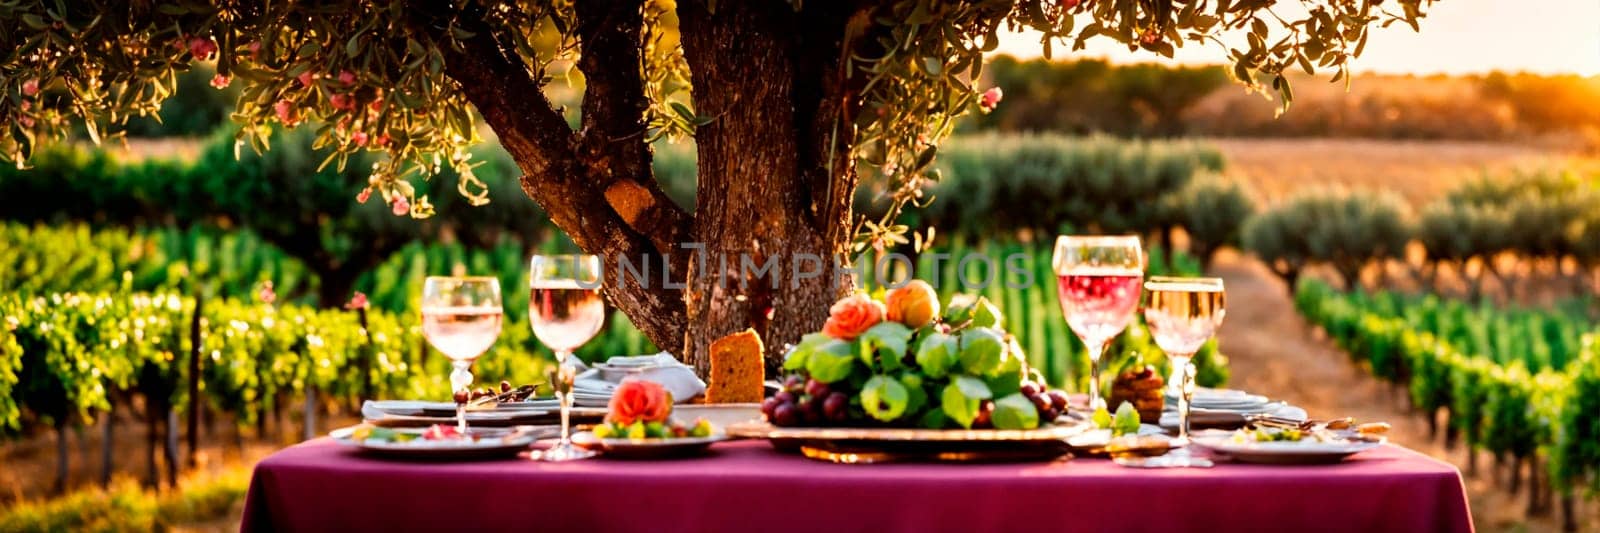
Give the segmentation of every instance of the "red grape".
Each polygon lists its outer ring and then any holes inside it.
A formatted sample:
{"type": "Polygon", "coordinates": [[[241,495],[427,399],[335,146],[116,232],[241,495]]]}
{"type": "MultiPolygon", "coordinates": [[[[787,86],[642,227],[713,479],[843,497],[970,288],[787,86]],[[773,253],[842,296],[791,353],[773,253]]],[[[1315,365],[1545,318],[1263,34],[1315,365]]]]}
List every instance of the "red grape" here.
{"type": "Polygon", "coordinates": [[[456,404],[464,404],[470,402],[470,395],[467,390],[462,390],[454,391],[453,398],[456,404]]]}
{"type": "Polygon", "coordinates": [[[1067,393],[1061,390],[1053,390],[1048,393],[1053,407],[1060,411],[1066,411],[1069,401],[1067,393]]]}
{"type": "Polygon", "coordinates": [[[805,382],[805,378],[797,374],[787,376],[783,388],[787,390],[802,388],[805,382]]]}
{"type": "Polygon", "coordinates": [[[1045,395],[1034,395],[1029,397],[1029,398],[1040,413],[1045,412],[1052,408],[1052,400],[1045,395]]]}
{"type": "Polygon", "coordinates": [[[1041,391],[1040,387],[1036,384],[1030,381],[1028,382],[1023,382],[1020,387],[1020,391],[1023,395],[1031,398],[1040,393],[1041,391]]]}
{"type": "Polygon", "coordinates": [[[775,408],[773,414],[773,423],[779,426],[793,426],[798,425],[799,419],[795,405],[788,403],[782,403],[775,408]]]}
{"type": "Polygon", "coordinates": [[[805,388],[805,392],[809,395],[815,397],[827,397],[829,389],[828,385],[813,378],[808,381],[805,388]]]}
{"type": "Polygon", "coordinates": [[[823,411],[826,418],[832,421],[843,421],[847,418],[849,401],[848,396],[840,392],[835,392],[828,396],[823,405],[823,411]]]}
{"type": "Polygon", "coordinates": [[[768,397],[761,402],[761,412],[770,419],[774,418],[774,412],[776,408],[780,403],[776,397],[768,397]]]}
{"type": "Polygon", "coordinates": [[[973,423],[973,428],[987,428],[992,427],[992,413],[994,409],[994,404],[992,400],[983,400],[973,423]]]}
{"type": "Polygon", "coordinates": [[[794,403],[796,399],[795,395],[785,389],[776,393],[773,397],[777,399],[780,403],[794,403]]]}

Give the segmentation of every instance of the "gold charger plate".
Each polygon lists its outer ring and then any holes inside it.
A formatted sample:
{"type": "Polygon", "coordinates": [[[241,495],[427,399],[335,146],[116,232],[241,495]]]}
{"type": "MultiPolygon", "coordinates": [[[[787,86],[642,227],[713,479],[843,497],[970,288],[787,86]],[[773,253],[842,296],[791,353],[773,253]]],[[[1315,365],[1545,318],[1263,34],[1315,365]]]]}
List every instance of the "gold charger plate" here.
{"type": "Polygon", "coordinates": [[[853,464],[908,461],[992,462],[1048,460],[1068,453],[1067,439],[1089,429],[1091,424],[1068,422],[1031,430],[871,428],[819,427],[776,427],[764,421],[753,421],[729,426],[725,429],[730,437],[768,440],[777,450],[799,453],[808,458],[832,462],[853,464]]]}

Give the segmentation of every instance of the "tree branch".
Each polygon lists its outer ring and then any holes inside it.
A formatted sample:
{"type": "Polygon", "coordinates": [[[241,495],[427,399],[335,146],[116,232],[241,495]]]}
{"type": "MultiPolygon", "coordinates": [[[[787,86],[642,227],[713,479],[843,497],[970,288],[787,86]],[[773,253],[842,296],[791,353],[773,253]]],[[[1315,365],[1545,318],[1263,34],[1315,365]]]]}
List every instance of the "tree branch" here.
{"type": "MultiPolygon", "coordinates": [[[[432,13],[421,13],[423,30],[443,44],[452,40],[443,21],[453,19],[473,37],[460,40],[460,48],[441,46],[447,75],[459,83],[464,94],[473,103],[523,172],[521,187],[582,250],[600,256],[607,273],[617,273],[619,260],[625,257],[637,263],[641,258],[662,257],[652,241],[634,230],[612,206],[604,194],[589,177],[589,169],[579,151],[578,139],[529,74],[529,69],[513,50],[500,44],[477,4],[470,4],[466,12],[435,6],[432,13]]],[[[682,347],[684,304],[680,294],[661,285],[645,286],[631,276],[607,275],[606,279],[607,295],[612,304],[628,315],[660,347],[671,350],[682,347]]]]}
{"type": "Polygon", "coordinates": [[[650,239],[663,254],[668,254],[688,236],[690,216],[664,193],[653,176],[650,147],[646,141],[646,114],[649,104],[644,88],[641,52],[644,37],[643,0],[580,1],[575,6],[581,50],[577,66],[585,75],[586,83],[582,105],[582,126],[579,133],[579,151],[608,202],[630,226],[650,239]]]}

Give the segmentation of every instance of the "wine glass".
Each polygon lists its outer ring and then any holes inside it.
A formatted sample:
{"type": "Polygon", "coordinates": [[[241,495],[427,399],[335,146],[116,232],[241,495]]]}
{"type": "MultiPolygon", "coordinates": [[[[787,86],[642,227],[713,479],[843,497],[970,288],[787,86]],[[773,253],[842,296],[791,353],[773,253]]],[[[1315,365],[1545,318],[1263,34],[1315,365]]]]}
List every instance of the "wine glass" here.
{"type": "Polygon", "coordinates": [[[595,453],[578,448],[571,444],[569,418],[573,399],[571,394],[576,373],[572,360],[574,351],[595,336],[603,327],[605,310],[599,290],[602,274],[599,258],[592,255],[566,255],[544,256],[535,255],[531,259],[529,317],[535,337],[555,352],[558,365],[555,379],[551,380],[560,407],[561,437],[557,444],[532,456],[537,461],[564,461],[591,457],[595,453]]]}
{"type": "MultiPolygon", "coordinates": [[[[1189,278],[1156,276],[1147,281],[1144,286],[1149,295],[1144,314],[1147,325],[1158,346],[1167,353],[1173,367],[1174,387],[1178,401],[1179,427],[1178,445],[1188,445],[1190,404],[1195,387],[1194,378],[1195,371],[1191,359],[1208,339],[1212,337],[1225,316],[1225,296],[1223,280],[1219,278],[1189,278]]],[[[1186,448],[1181,448],[1161,458],[1165,466],[1210,466],[1210,462],[1202,458],[1191,457],[1186,448]]]]}
{"type": "Polygon", "coordinates": [[[1107,344],[1129,326],[1139,301],[1144,262],[1142,247],[1137,236],[1069,236],[1058,236],[1054,251],[1053,266],[1058,278],[1058,295],[1062,309],[1069,326],[1086,346],[1090,360],[1089,396],[1091,412],[1106,406],[1100,394],[1099,363],[1107,344]]]}
{"type": "Polygon", "coordinates": [[[470,371],[471,364],[495,342],[502,328],[503,316],[500,287],[497,279],[490,277],[455,277],[431,276],[426,278],[423,289],[421,311],[424,336],[433,347],[446,355],[454,363],[450,380],[457,402],[457,429],[462,435],[466,435],[465,407],[473,377],[470,371]]]}

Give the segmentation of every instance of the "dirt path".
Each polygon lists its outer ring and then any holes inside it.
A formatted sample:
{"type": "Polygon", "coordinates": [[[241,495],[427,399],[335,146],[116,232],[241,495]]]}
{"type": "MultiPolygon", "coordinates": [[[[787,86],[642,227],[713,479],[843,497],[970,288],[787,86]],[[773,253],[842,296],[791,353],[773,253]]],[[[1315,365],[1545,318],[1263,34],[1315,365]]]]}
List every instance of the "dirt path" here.
{"type": "MultiPolygon", "coordinates": [[[[1210,272],[1225,279],[1228,296],[1228,314],[1220,333],[1219,344],[1230,359],[1233,387],[1268,395],[1306,408],[1314,418],[1349,416],[1366,421],[1385,421],[1393,424],[1390,440],[1452,463],[1465,470],[1468,457],[1463,445],[1447,451],[1440,440],[1429,437],[1426,420],[1409,409],[1398,389],[1369,375],[1298,315],[1284,286],[1262,263],[1225,249],[1210,272]]],[[[1478,475],[1465,478],[1474,519],[1480,531],[1558,531],[1558,520],[1555,515],[1525,518],[1526,490],[1514,497],[1491,477],[1493,461],[1480,454],[1478,475]]],[[[1581,531],[1600,531],[1600,518],[1590,509],[1581,531]]]]}

